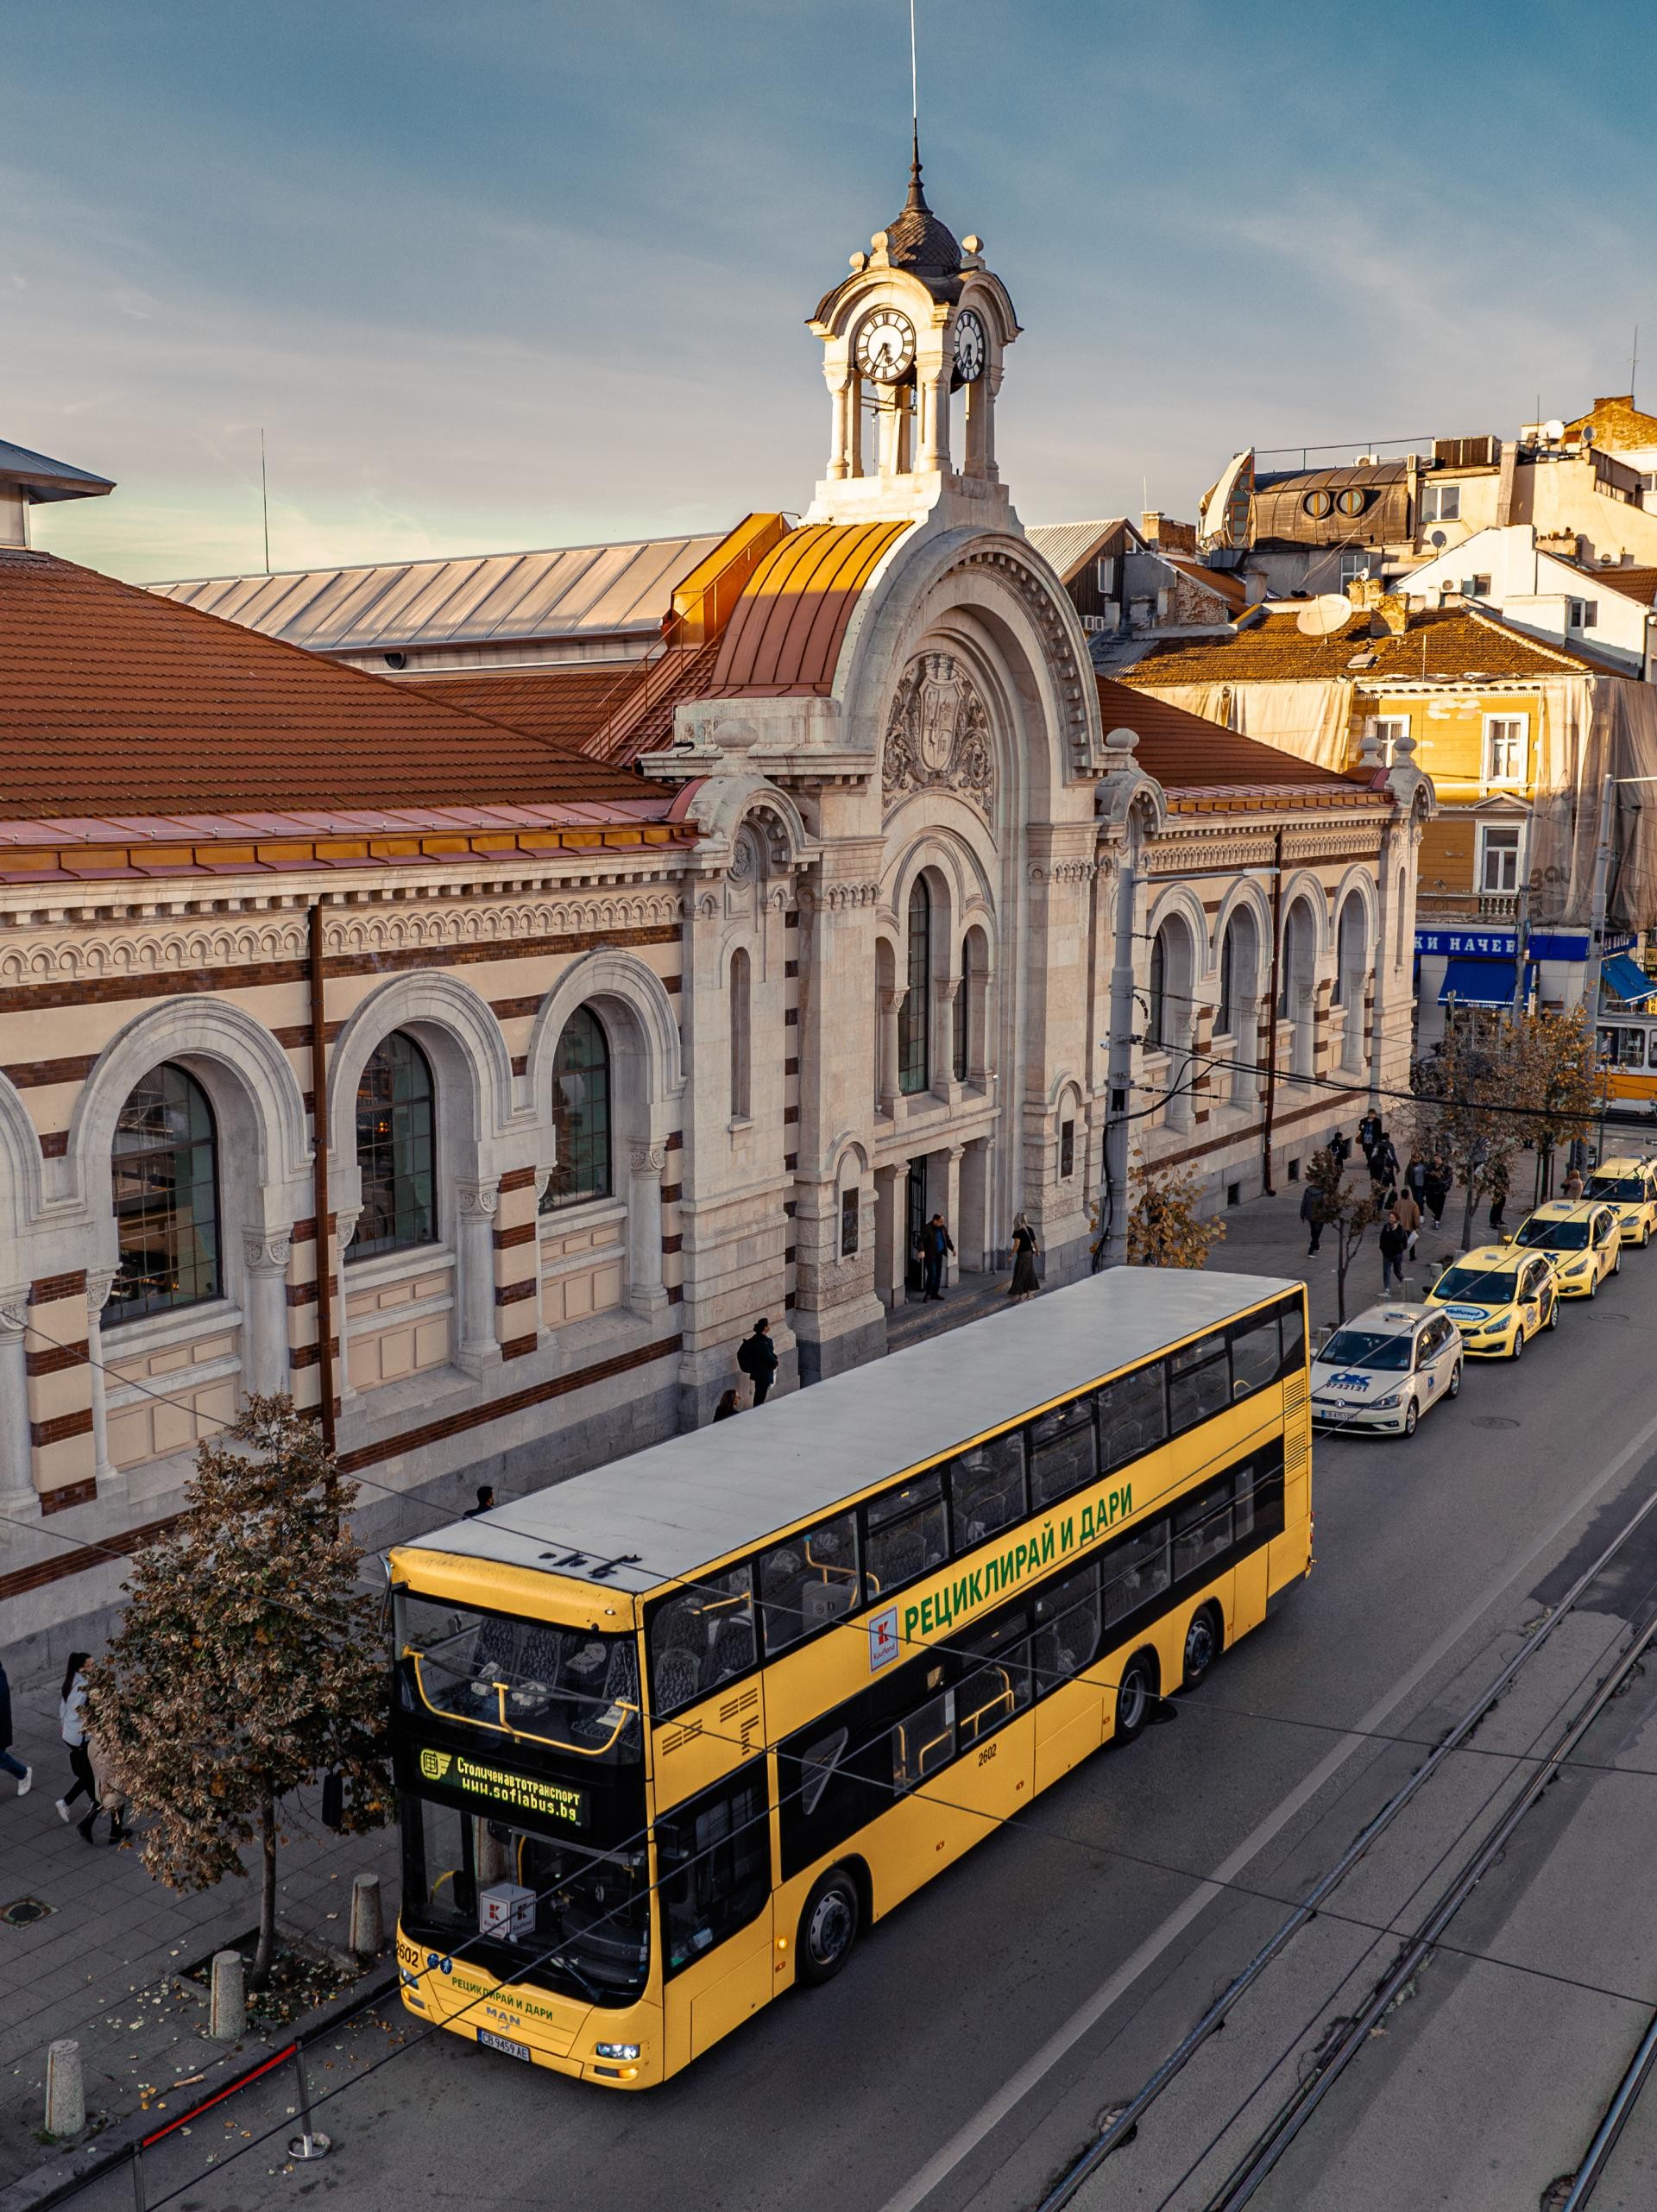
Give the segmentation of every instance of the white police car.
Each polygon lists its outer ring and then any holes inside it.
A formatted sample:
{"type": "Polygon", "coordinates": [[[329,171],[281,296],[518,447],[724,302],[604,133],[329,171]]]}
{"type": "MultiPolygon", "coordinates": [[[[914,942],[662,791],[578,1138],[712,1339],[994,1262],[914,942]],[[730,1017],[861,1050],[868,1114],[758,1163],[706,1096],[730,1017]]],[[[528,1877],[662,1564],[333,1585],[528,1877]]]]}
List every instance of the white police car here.
{"type": "Polygon", "coordinates": [[[1337,1331],[1314,1355],[1311,1367],[1311,1408],[1314,1423],[1329,1429],[1352,1427],[1412,1435],[1422,1412],[1442,1399],[1456,1397],[1461,1386],[1463,1352],[1460,1333],[1446,1313],[1428,1305],[1400,1302],[1370,1307],[1337,1331]]]}

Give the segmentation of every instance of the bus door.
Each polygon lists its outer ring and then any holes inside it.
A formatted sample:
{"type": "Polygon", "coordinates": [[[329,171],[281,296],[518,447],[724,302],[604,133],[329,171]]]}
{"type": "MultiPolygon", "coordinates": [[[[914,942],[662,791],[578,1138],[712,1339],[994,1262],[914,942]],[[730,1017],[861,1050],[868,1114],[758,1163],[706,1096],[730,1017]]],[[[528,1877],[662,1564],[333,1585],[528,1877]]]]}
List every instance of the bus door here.
{"type": "Polygon", "coordinates": [[[771,1995],[772,1981],[772,1875],[768,1762],[763,1756],[657,1819],[655,1829],[665,1995],[675,2045],[693,2058],[761,2007],[771,1995]]]}

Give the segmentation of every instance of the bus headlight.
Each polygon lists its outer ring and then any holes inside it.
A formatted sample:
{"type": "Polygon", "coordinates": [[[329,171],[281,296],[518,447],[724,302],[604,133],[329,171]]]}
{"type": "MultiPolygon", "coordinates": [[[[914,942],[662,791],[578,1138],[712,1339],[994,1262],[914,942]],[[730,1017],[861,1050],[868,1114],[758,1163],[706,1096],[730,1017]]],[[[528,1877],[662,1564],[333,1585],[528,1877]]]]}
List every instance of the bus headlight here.
{"type": "Polygon", "coordinates": [[[638,2044],[599,2042],[595,2047],[596,2056],[601,2058],[627,2061],[634,2061],[639,2058],[641,2048],[638,2044]]]}

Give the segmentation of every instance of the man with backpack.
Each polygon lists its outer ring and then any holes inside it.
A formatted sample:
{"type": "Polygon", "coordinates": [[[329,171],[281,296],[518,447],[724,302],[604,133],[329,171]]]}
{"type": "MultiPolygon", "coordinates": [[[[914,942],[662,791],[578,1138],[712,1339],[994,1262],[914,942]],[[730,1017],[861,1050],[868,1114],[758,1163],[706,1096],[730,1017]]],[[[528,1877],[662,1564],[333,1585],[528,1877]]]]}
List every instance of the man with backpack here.
{"type": "Polygon", "coordinates": [[[756,1321],[752,1333],[740,1343],[736,1356],[738,1366],[751,1380],[753,1386],[753,1403],[755,1408],[764,1403],[778,1366],[778,1356],[768,1333],[768,1320],[763,1317],[756,1321]]]}

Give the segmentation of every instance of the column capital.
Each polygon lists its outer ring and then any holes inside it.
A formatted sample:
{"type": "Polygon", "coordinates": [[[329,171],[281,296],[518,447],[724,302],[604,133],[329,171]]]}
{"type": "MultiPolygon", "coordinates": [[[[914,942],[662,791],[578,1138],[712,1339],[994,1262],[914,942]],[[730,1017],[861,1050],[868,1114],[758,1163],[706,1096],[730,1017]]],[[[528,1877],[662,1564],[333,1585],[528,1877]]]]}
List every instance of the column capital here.
{"type": "Polygon", "coordinates": [[[291,1250],[291,1235],[289,1232],[268,1232],[255,1229],[243,1229],[243,1235],[244,1260],[249,1270],[256,1274],[287,1274],[291,1250]]]}
{"type": "Polygon", "coordinates": [[[629,1145],[630,1167],[635,1175],[659,1175],[665,1168],[665,1147],[662,1142],[632,1142],[629,1145]]]}
{"type": "Polygon", "coordinates": [[[460,1179],[456,1185],[457,1211],[462,1217],[493,1217],[497,1211],[499,1201],[499,1179],[487,1180],[460,1179]]]}
{"type": "Polygon", "coordinates": [[[342,1258],[355,1237],[362,1210],[360,1207],[336,1209],[334,1216],[336,1238],[342,1258]]]}
{"type": "Polygon", "coordinates": [[[28,1285],[0,1291],[0,1338],[22,1337],[28,1330],[28,1285]]]}
{"type": "Polygon", "coordinates": [[[86,1297],[89,1314],[96,1318],[107,1302],[119,1269],[89,1270],[86,1276],[86,1297]]]}

